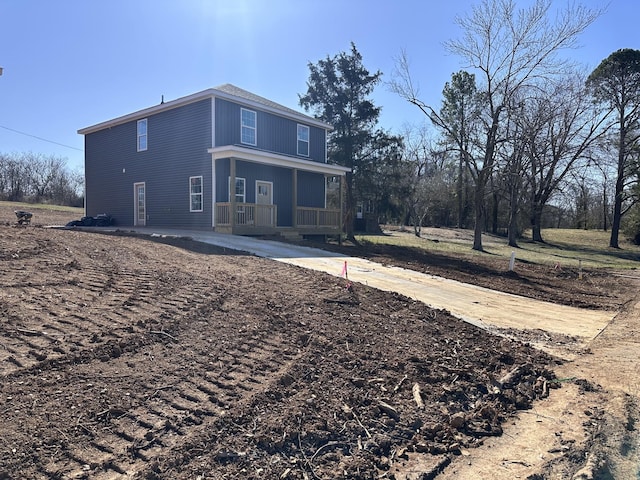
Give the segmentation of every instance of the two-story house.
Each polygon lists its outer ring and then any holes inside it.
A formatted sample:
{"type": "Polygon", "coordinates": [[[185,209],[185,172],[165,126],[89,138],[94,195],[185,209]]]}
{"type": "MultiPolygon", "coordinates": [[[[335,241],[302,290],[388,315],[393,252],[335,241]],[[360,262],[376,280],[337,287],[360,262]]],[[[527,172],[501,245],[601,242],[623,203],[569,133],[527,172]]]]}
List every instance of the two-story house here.
{"type": "Polygon", "coordinates": [[[341,198],[334,209],[327,208],[327,193],[334,190],[349,169],[327,163],[327,133],[333,127],[318,120],[231,85],[226,84],[78,130],[85,138],[85,215],[92,216],[103,213],[111,215],[117,225],[207,229],[234,234],[259,235],[290,231],[302,235],[327,235],[339,233],[342,225],[341,198]]]}

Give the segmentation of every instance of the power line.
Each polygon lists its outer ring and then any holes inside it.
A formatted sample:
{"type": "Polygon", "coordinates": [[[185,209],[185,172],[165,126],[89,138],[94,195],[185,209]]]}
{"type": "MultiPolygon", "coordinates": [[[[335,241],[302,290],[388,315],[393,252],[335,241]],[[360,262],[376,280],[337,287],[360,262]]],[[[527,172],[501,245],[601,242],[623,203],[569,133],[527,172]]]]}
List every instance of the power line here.
{"type": "Polygon", "coordinates": [[[54,141],[50,140],[34,135],[20,131],[1,125],[0,124],[0,128],[16,133],[26,136],[30,137],[46,142],[58,145],[67,148],[83,152],[84,150],[79,148],[68,145],[54,141]]]}

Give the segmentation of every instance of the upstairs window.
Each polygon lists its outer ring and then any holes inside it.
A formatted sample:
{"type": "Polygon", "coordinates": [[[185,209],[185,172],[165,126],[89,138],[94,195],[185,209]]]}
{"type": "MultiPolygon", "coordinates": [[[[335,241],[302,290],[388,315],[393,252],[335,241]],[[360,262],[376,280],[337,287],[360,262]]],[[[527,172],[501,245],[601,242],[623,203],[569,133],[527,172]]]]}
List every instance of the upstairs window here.
{"type": "Polygon", "coordinates": [[[241,109],[241,143],[251,145],[256,145],[256,112],[251,110],[241,109]]]}
{"type": "Polygon", "coordinates": [[[301,156],[309,156],[309,140],[310,130],[308,126],[297,124],[297,154],[301,156]]]}
{"type": "Polygon", "coordinates": [[[137,151],[147,151],[147,119],[142,119],[137,122],[137,151]]]}
{"type": "Polygon", "coordinates": [[[203,176],[197,176],[189,178],[190,192],[190,212],[203,212],[203,176]]]}

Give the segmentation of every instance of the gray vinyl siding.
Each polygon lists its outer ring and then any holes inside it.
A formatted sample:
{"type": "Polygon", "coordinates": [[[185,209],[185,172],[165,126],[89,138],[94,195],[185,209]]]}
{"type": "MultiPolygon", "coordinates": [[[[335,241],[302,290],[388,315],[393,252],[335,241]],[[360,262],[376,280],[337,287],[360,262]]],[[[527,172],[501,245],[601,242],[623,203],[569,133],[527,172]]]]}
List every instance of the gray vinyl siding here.
{"type": "MultiPolygon", "coordinates": [[[[246,203],[256,203],[256,181],[273,182],[273,202],[277,207],[277,226],[292,226],[292,199],[293,195],[292,186],[292,170],[236,160],[236,177],[245,178],[246,198],[246,203]]],[[[229,188],[230,166],[228,159],[218,159],[216,163],[216,202],[229,202],[229,188]]]]}
{"type": "MultiPolygon", "coordinates": [[[[214,193],[216,202],[229,202],[229,159],[216,160],[216,175],[211,171],[212,161],[208,149],[215,146],[241,145],[240,105],[215,97],[215,145],[212,136],[212,98],[161,111],[146,117],[129,116],[133,120],[85,134],[86,211],[91,217],[101,213],[111,214],[117,225],[132,226],[134,221],[134,184],[144,182],[146,193],[146,225],[179,228],[212,228],[214,193]],[[203,212],[190,212],[189,177],[201,176],[203,181],[203,212]],[[137,121],[147,117],[147,151],[137,152],[137,121]],[[217,183],[211,186],[212,179],[217,183]]],[[[326,130],[310,125],[310,157],[297,156],[297,125],[305,123],[257,109],[251,109],[257,113],[256,145],[253,149],[324,163],[326,154],[326,130]]],[[[255,203],[255,181],[273,182],[273,201],[277,208],[277,226],[284,227],[293,226],[293,169],[236,160],[236,175],[246,179],[246,202],[255,203]]],[[[325,175],[298,170],[298,206],[323,208],[325,199],[325,175]]]]}
{"type": "Polygon", "coordinates": [[[297,204],[302,207],[325,208],[325,176],[317,173],[302,171],[298,171],[298,177],[297,204]]]}
{"type": "Polygon", "coordinates": [[[216,97],[215,104],[216,116],[215,127],[215,138],[216,146],[235,145],[241,145],[241,127],[240,112],[242,107],[256,112],[256,131],[257,143],[255,147],[244,145],[248,147],[270,152],[293,156],[316,162],[325,163],[326,155],[326,133],[323,129],[253,108],[243,107],[239,105],[216,97]],[[307,125],[310,129],[309,157],[297,155],[297,124],[307,125]]]}
{"type": "Polygon", "coordinates": [[[214,175],[216,197],[215,198],[215,202],[229,202],[229,185],[228,180],[230,176],[230,164],[229,159],[217,159],[215,162],[215,177],[214,175]]]}
{"type": "Polygon", "coordinates": [[[90,217],[103,212],[113,216],[117,225],[130,226],[134,220],[134,183],[144,182],[146,186],[146,200],[147,226],[158,226],[192,228],[211,228],[212,208],[211,157],[207,150],[212,145],[211,100],[207,99],[162,112],[148,117],[148,149],[137,153],[137,119],[114,127],[87,134],[85,140],[86,211],[90,217]],[[203,212],[190,212],[189,181],[190,176],[203,176],[203,212]]]}

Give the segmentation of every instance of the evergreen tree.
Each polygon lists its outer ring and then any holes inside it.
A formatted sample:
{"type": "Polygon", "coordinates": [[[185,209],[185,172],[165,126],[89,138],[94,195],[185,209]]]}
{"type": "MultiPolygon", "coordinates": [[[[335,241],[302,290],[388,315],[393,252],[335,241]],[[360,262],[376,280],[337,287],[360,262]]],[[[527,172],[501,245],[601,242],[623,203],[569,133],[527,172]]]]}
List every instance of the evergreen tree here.
{"type": "Polygon", "coordinates": [[[312,110],[315,116],[334,127],[328,138],[328,159],[332,163],[341,165],[352,169],[346,176],[346,212],[345,221],[347,237],[354,241],[354,219],[356,198],[354,186],[361,171],[367,171],[366,164],[376,160],[379,147],[393,142],[397,140],[376,128],[381,108],[374,105],[370,98],[375,86],[380,82],[381,72],[370,73],[363,64],[361,55],[352,42],[350,53],[343,52],[308,65],[310,71],[306,94],[299,96],[300,105],[308,111],[312,110]]]}

